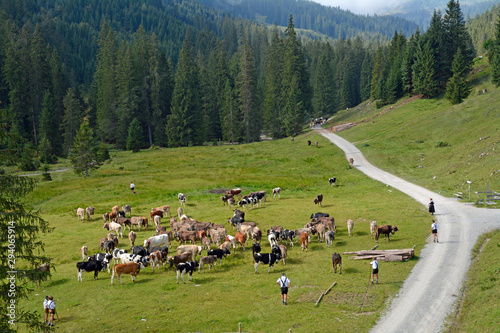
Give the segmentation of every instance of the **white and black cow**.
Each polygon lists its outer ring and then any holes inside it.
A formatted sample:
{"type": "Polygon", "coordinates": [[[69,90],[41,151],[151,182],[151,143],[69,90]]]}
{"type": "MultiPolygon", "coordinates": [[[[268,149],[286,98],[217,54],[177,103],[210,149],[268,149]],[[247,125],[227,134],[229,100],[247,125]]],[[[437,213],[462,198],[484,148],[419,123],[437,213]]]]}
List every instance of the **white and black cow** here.
{"type": "Polygon", "coordinates": [[[329,184],[332,186],[336,184],[336,177],[333,177],[329,178],[329,184]]]}
{"type": "Polygon", "coordinates": [[[121,263],[133,263],[131,262],[138,263],[142,263],[146,268],[149,264],[149,258],[146,254],[146,256],[140,256],[142,255],[123,253],[125,254],[120,255],[120,259],[121,263]]]}
{"type": "Polygon", "coordinates": [[[268,273],[270,272],[270,268],[272,267],[274,271],[274,264],[278,261],[280,257],[273,253],[257,253],[253,255],[255,264],[254,263],[255,269],[255,273],[259,274],[257,269],[258,265],[262,263],[265,264],[269,264],[268,273]]]}
{"type": "Polygon", "coordinates": [[[113,255],[112,254],[104,253],[98,253],[88,257],[88,261],[98,261],[102,263],[100,264],[105,264],[108,270],[108,273],[110,273],[111,260],[113,259],[113,255]]]}
{"type": "Polygon", "coordinates": [[[196,267],[198,267],[198,263],[196,260],[194,261],[183,263],[179,263],[177,266],[177,285],[179,282],[179,276],[181,276],[184,283],[185,284],[184,278],[184,274],[187,273],[190,281],[193,281],[192,276],[193,273],[196,267]]]}
{"type": "Polygon", "coordinates": [[[278,245],[273,245],[271,249],[271,253],[276,255],[277,256],[277,260],[281,259],[281,251],[278,245]]]}
{"type": "Polygon", "coordinates": [[[319,212],[317,213],[313,213],[310,218],[313,220],[321,217],[329,217],[329,214],[327,213],[323,213],[319,212]]]}
{"type": "Polygon", "coordinates": [[[217,249],[207,250],[207,255],[216,255],[219,260],[220,265],[221,263],[221,261],[224,256],[225,258],[227,254],[230,254],[230,251],[228,250],[217,249]]]}
{"type": "Polygon", "coordinates": [[[90,272],[94,271],[94,279],[95,281],[98,277],[98,272],[106,269],[108,263],[100,261],[96,261],[92,260],[94,261],[80,262],[76,263],[77,271],[77,277],[78,281],[83,282],[83,280],[82,275],[83,271],[90,272]]]}
{"type": "Polygon", "coordinates": [[[326,244],[328,247],[333,244],[333,240],[335,240],[335,232],[331,230],[330,230],[326,232],[325,237],[326,244]]]}
{"type": "Polygon", "coordinates": [[[228,224],[229,222],[233,227],[233,228],[240,224],[244,222],[244,217],[234,216],[228,220],[228,224]]]}
{"type": "Polygon", "coordinates": [[[261,247],[259,243],[255,242],[254,243],[252,246],[252,252],[254,256],[256,253],[260,253],[261,251],[261,247]]]}
{"type": "Polygon", "coordinates": [[[281,240],[285,240],[286,241],[286,245],[288,245],[288,241],[289,239],[291,243],[293,247],[294,245],[293,240],[295,236],[295,232],[292,230],[284,229],[282,233],[280,235],[281,240]]]}
{"type": "Polygon", "coordinates": [[[113,259],[115,264],[120,260],[120,256],[125,253],[127,253],[127,251],[123,249],[116,248],[113,252],[113,259]]]}
{"type": "Polygon", "coordinates": [[[149,254],[148,251],[148,250],[141,246],[134,246],[132,249],[132,253],[135,254],[142,256],[147,256],[149,254]]]}

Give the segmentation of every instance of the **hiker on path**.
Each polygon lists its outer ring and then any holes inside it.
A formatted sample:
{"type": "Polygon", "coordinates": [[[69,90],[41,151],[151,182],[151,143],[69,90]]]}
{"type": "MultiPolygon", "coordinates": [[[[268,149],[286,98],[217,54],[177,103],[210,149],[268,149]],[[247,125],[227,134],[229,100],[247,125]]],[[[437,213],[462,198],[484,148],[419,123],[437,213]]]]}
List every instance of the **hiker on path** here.
{"type": "Polygon", "coordinates": [[[130,184],[130,186],[131,192],[135,194],[136,193],[135,190],[135,185],[132,181],[130,184]]]}
{"type": "Polygon", "coordinates": [[[435,211],[434,202],[432,198],[430,198],[430,201],[428,205],[429,207],[429,213],[431,213],[431,215],[434,215],[435,211]]]}
{"type": "Polygon", "coordinates": [[[372,285],[374,282],[374,274],[376,277],[376,282],[378,285],[378,272],[379,264],[377,260],[375,259],[370,263],[372,266],[371,283],[372,285]]]}
{"type": "Polygon", "coordinates": [[[432,219],[431,231],[433,235],[433,241],[439,243],[438,238],[437,232],[438,230],[438,226],[434,219],[433,221],[432,219]]]}
{"type": "Polygon", "coordinates": [[[288,288],[290,287],[291,283],[291,281],[287,278],[285,273],[282,273],[282,276],[278,279],[276,283],[281,287],[281,293],[282,303],[285,305],[287,305],[287,298],[288,288]]]}

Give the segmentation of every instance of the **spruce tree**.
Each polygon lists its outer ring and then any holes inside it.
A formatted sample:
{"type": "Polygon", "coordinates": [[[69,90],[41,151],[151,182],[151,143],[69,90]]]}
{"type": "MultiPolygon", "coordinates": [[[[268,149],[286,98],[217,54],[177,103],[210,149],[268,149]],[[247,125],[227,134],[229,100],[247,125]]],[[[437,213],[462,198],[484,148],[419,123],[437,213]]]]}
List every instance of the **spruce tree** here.
{"type": "Polygon", "coordinates": [[[459,48],[454,58],[452,66],[452,70],[453,76],[448,82],[446,92],[446,97],[450,102],[452,104],[458,104],[462,102],[470,93],[472,88],[467,80],[467,75],[470,70],[470,63],[467,61],[459,48]]]}
{"type": "Polygon", "coordinates": [[[224,91],[224,100],[222,104],[221,116],[221,120],[222,130],[223,139],[230,142],[239,142],[242,138],[241,117],[236,95],[233,86],[232,86],[230,78],[227,78],[224,91]]]}
{"type": "Polygon", "coordinates": [[[335,96],[335,88],[334,84],[335,80],[334,76],[334,72],[332,68],[332,58],[333,56],[330,44],[324,43],[317,68],[317,73],[314,86],[313,95],[313,104],[314,112],[313,116],[316,117],[331,115],[336,111],[335,96]]]}
{"type": "Polygon", "coordinates": [[[495,38],[495,42],[493,44],[492,48],[492,52],[491,71],[492,83],[494,83],[496,87],[500,87],[500,14],[498,14],[497,19],[495,38]]]}
{"type": "Polygon", "coordinates": [[[42,110],[40,118],[40,136],[45,137],[48,141],[49,146],[51,155],[60,155],[62,152],[62,147],[61,138],[59,130],[59,118],[55,103],[52,95],[49,90],[46,90],[42,103],[42,110]]]}
{"type": "Polygon", "coordinates": [[[61,129],[63,133],[64,145],[64,153],[69,154],[76,133],[79,127],[83,114],[82,107],[78,98],[75,94],[71,88],[69,88],[67,93],[63,100],[64,108],[65,111],[62,123],[61,124],[61,129]]]}
{"type": "Polygon", "coordinates": [[[137,92],[133,85],[133,78],[131,52],[129,45],[125,43],[121,43],[119,48],[116,71],[116,90],[118,98],[116,111],[117,121],[116,129],[121,135],[116,135],[116,146],[121,149],[126,149],[126,143],[127,137],[123,134],[128,132],[129,126],[137,111],[137,92]]]}
{"type": "Polygon", "coordinates": [[[131,122],[128,130],[127,143],[127,150],[131,150],[133,152],[138,152],[143,146],[143,131],[140,124],[139,120],[135,117],[132,122],[131,122]]]}
{"type": "Polygon", "coordinates": [[[380,97],[380,82],[379,82],[382,75],[383,67],[383,52],[381,47],[380,46],[377,50],[373,69],[372,74],[370,97],[372,100],[381,98],[380,97]]]}
{"type": "Polygon", "coordinates": [[[69,157],[75,173],[78,174],[84,174],[87,178],[91,170],[99,168],[100,164],[97,154],[97,150],[98,148],[95,142],[93,130],[89,127],[88,119],[84,118],[76,135],[73,143],[69,157]]]}
{"type": "Polygon", "coordinates": [[[422,94],[426,97],[434,97],[438,90],[438,82],[434,68],[435,58],[429,42],[425,42],[421,39],[417,44],[415,61],[412,68],[413,72],[413,76],[414,92],[417,94],[422,94]]]}

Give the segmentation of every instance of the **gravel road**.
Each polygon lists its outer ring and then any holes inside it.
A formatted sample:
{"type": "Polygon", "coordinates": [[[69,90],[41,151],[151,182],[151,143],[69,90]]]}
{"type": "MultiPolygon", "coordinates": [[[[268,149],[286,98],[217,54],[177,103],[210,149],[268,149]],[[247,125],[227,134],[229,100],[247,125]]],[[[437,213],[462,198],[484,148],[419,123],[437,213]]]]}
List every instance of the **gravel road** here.
{"type": "MultiPolygon", "coordinates": [[[[354,166],[369,177],[391,186],[408,195],[426,207],[430,197],[434,199],[436,211],[435,218],[439,226],[439,243],[433,243],[430,237],[427,244],[421,252],[419,260],[386,311],[371,331],[376,332],[442,332],[447,315],[451,312],[465,278],[471,262],[470,253],[480,234],[500,228],[500,210],[496,209],[477,208],[460,202],[452,198],[447,198],[390,174],[371,165],[357,148],[349,142],[328,130],[316,128],[317,132],[328,139],[344,151],[347,159],[354,158],[354,166]]],[[[429,216],[429,230],[431,218],[429,216]]]]}

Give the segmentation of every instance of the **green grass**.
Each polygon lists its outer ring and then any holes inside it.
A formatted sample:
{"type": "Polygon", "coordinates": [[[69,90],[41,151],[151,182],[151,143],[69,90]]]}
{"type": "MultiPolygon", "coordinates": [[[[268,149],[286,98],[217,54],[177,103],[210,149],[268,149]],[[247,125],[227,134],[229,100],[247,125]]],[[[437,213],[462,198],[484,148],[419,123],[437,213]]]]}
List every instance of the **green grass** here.
{"type": "Polygon", "coordinates": [[[500,247],[500,231],[498,230],[481,236],[476,245],[474,253],[475,258],[467,278],[464,296],[457,318],[451,319],[452,323],[449,332],[498,332],[498,321],[500,317],[499,297],[500,289],[500,269],[498,265],[498,254],[500,247]]]}
{"type": "Polygon", "coordinates": [[[485,191],[487,181],[492,190],[500,191],[500,155],[498,147],[500,140],[500,91],[489,83],[489,67],[484,67],[487,59],[480,59],[471,80],[475,83],[470,97],[458,105],[450,105],[446,99],[419,99],[403,105],[404,100],[399,101],[395,106],[387,106],[376,111],[374,103],[365,103],[359,106],[360,112],[356,109],[345,111],[335,116],[332,120],[336,124],[371,119],[338,134],[355,144],[363,152],[370,162],[387,171],[449,197],[458,192],[462,192],[468,201],[468,187],[467,180],[471,180],[471,201],[481,198],[473,192],[485,191]],[[374,116],[385,110],[389,111],[382,116],[374,116]],[[488,93],[482,94],[483,89],[487,89],[488,93]]]}
{"type": "MultiPolygon", "coordinates": [[[[366,332],[372,327],[390,299],[395,295],[418,259],[402,263],[381,263],[380,284],[368,287],[370,268],[368,261],[350,260],[348,255],[343,256],[343,275],[334,275],[331,263],[331,253],[372,248],[376,244],[369,235],[369,221],[375,219],[380,224],[396,224],[400,230],[389,242],[380,241],[379,249],[416,247],[417,258],[426,239],[429,216],[424,207],[402,194],[366,177],[348,164],[342,151],[314,132],[308,132],[292,142],[288,139],[244,145],[151,150],[133,154],[129,152],[112,152],[112,160],[86,179],[76,176],[70,171],[52,174],[53,182],[42,182],[27,199],[55,229],[52,233],[43,236],[46,253],[53,257],[56,268],[52,280],[35,289],[29,300],[21,302],[23,307],[39,311],[45,294],[54,295],[61,319],[55,324],[64,332],[97,332],[112,331],[119,327],[121,331],[181,332],[192,331],[214,332],[235,331],[240,321],[245,332],[281,332],[290,328],[295,332],[322,332],[336,330],[366,332]],[[289,248],[289,258],[286,266],[279,262],[269,275],[265,266],[259,266],[260,275],[254,273],[249,242],[245,251],[238,250],[213,271],[194,275],[194,283],[176,285],[174,271],[163,268],[153,274],[149,268],[140,273],[135,284],[125,275],[123,285],[116,281],[112,287],[107,272],[100,273],[97,281],[92,281],[92,274],[86,273],[83,282],[77,282],[75,263],[81,260],[78,248],[87,244],[91,253],[97,252],[98,240],[106,234],[100,215],[117,205],[131,204],[133,215],[145,216],[155,206],[169,204],[174,212],[178,206],[177,193],[184,192],[188,199],[185,213],[200,221],[225,223],[230,234],[235,234],[226,221],[233,213],[219,200],[221,190],[240,186],[245,193],[254,190],[270,190],[277,185],[283,189],[280,201],[269,197],[266,205],[247,211],[247,220],[256,222],[264,232],[271,226],[280,225],[290,229],[301,227],[308,222],[311,212],[329,212],[335,218],[338,231],[333,247],[328,248],[314,237],[307,254],[297,246],[289,248]],[[288,308],[280,303],[279,287],[275,283],[282,272],[286,272],[292,282],[288,308]],[[76,220],[74,209],[91,205],[97,208],[94,220],[82,224],[76,220]],[[354,237],[348,238],[345,222],[347,218],[355,220],[354,237]],[[317,299],[336,280],[336,285],[317,307],[313,306],[317,299]],[[315,207],[312,200],[319,192],[325,196],[323,208],[315,207]],[[332,188],[327,181],[330,176],[337,176],[338,185],[332,188]],[[131,194],[128,186],[131,180],[135,182],[137,194],[131,194]],[[306,145],[307,140],[319,141],[319,148],[306,145]]],[[[140,231],[137,243],[152,235],[153,231],[140,231]]],[[[270,252],[269,243],[263,240],[263,252],[270,252]]],[[[119,247],[129,247],[128,240],[124,239],[119,247]]]]}

